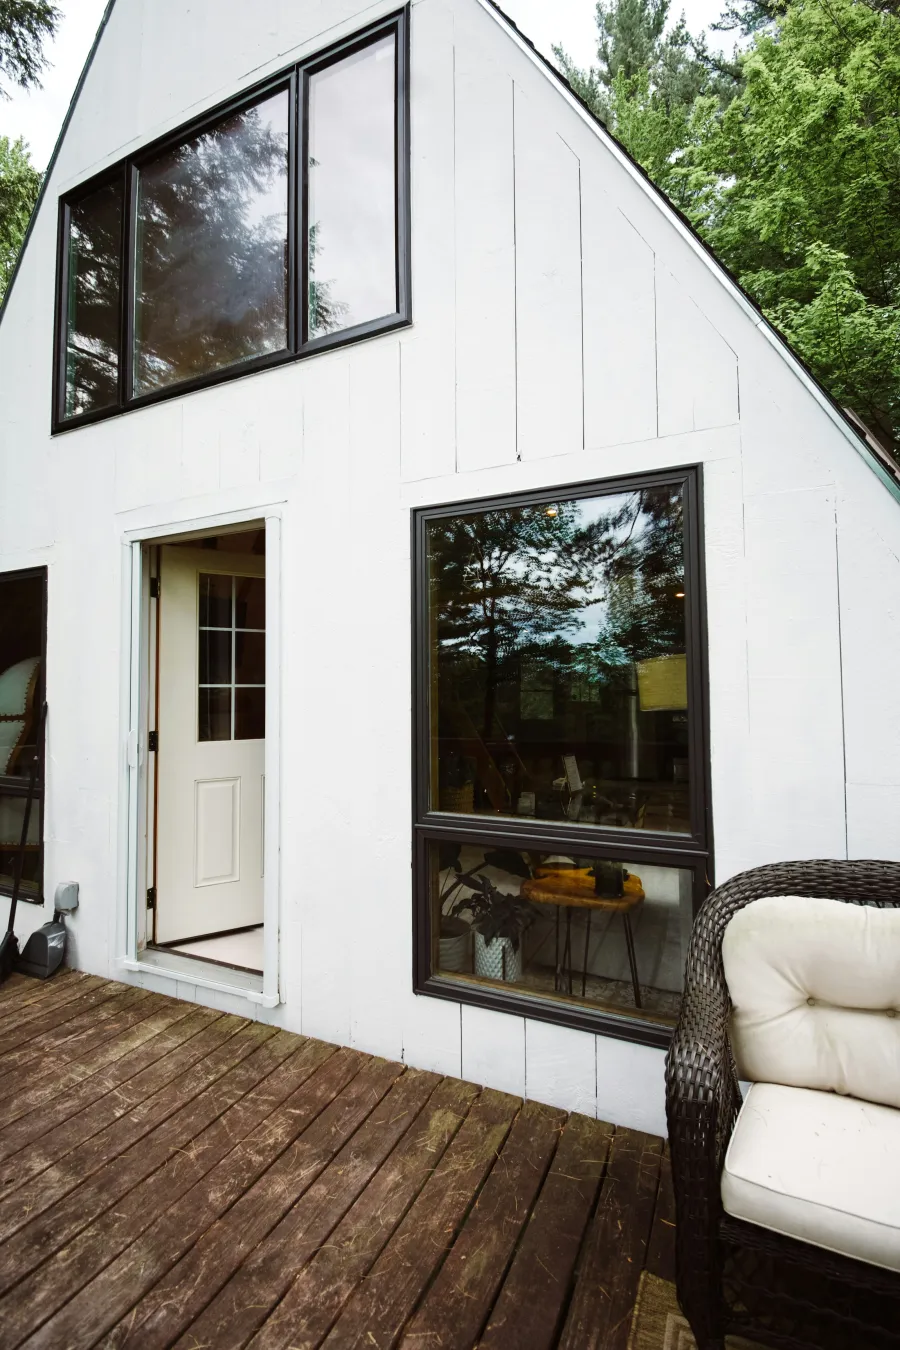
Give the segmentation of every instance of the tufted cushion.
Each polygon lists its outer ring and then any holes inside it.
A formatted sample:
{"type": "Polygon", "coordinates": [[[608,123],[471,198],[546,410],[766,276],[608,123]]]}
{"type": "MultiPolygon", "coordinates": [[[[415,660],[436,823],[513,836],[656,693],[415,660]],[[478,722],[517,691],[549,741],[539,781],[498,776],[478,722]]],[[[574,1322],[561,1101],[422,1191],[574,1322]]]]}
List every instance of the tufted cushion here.
{"type": "Polygon", "coordinates": [[[814,1091],[758,1082],[750,1089],[729,1144],[721,1184],[723,1207],[729,1215],[831,1251],[900,1272],[900,1111],[814,1091]]]}
{"type": "Polygon", "coordinates": [[[737,913],[727,926],[722,947],[725,976],[733,1005],[731,1038],[740,1077],[753,1081],[832,1091],[900,1108],[900,909],[881,909],[819,898],[789,896],[760,898],[737,913]]]}

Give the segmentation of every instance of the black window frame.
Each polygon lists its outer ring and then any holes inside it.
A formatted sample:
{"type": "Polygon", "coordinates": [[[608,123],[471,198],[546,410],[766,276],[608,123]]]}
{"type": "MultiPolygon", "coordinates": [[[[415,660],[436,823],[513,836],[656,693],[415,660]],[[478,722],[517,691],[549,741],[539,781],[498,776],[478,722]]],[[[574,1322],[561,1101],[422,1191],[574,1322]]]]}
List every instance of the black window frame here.
{"type": "Polygon", "coordinates": [[[60,197],[57,246],[51,435],[69,431],[169,399],[296,361],[408,326],[412,322],[409,61],[409,10],[407,6],[249,88],[136,151],[60,197]],[[219,122],[282,90],[289,91],[288,204],[288,303],[286,348],[137,396],[133,392],[134,348],[134,299],[138,180],[141,167],[219,122]],[[395,148],[397,310],[392,314],[309,340],[306,331],[308,322],[306,248],[308,189],[308,89],[310,76],[360,50],[393,31],[396,43],[395,90],[396,139],[395,148]],[[122,184],[123,210],[118,348],[118,399],[114,405],[65,416],[67,339],[68,247],[72,207],[91,194],[118,181],[122,184]]]}
{"type": "MultiPolygon", "coordinates": [[[[46,718],[41,729],[34,802],[38,811],[39,847],[39,871],[38,894],[32,895],[21,889],[18,897],[19,903],[27,903],[39,906],[44,905],[45,853],[45,841],[44,837],[46,782],[46,718]]],[[[41,633],[40,676],[38,685],[37,704],[39,709],[45,707],[47,684],[47,629],[48,569],[45,565],[21,570],[0,571],[0,595],[4,582],[35,579],[41,581],[41,633]]],[[[22,795],[22,787],[28,780],[5,775],[0,777],[0,795],[5,790],[11,795],[22,795]]],[[[5,897],[11,896],[12,888],[0,880],[0,896],[5,897]]]]}
{"type": "Polygon", "coordinates": [[[694,916],[714,884],[709,741],[709,683],[704,554],[702,468],[697,465],[586,482],[413,509],[412,513],[412,566],[413,792],[412,815],[413,855],[413,989],[415,993],[513,1014],[637,1043],[666,1048],[674,1029],[641,1016],[570,1004],[544,996],[475,983],[432,972],[432,912],[427,854],[429,843],[451,842],[543,852],[560,852],[584,857],[672,867],[692,871],[694,916]],[[685,602],[688,678],[691,834],[669,834],[628,828],[486,816],[455,815],[430,808],[431,756],[427,524],[434,519],[673,485],[682,486],[684,506],[685,602]]]}

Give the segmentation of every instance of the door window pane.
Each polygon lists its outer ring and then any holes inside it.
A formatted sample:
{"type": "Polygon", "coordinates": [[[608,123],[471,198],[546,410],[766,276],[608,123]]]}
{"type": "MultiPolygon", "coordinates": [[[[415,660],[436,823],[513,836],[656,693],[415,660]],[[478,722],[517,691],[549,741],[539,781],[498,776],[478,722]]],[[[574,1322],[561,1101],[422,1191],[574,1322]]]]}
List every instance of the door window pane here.
{"type": "Polygon", "coordinates": [[[141,168],[138,193],[134,336],[134,395],[139,395],[287,347],[288,95],[284,90],[229,117],[141,168]]]}
{"type": "Polygon", "coordinates": [[[200,741],[262,739],[265,735],[265,628],[244,629],[239,622],[244,618],[264,625],[264,578],[246,578],[228,575],[199,574],[198,682],[198,737],[200,741]]]}
{"type": "Polygon", "coordinates": [[[396,250],[396,179],[395,36],[390,34],[309,77],[308,244],[309,287],[308,332],[310,339],[395,313],[398,309],[396,250]]]}
{"type": "Polygon", "coordinates": [[[200,583],[200,627],[223,628],[232,629],[232,601],[233,579],[229,576],[203,574],[200,583]]]}
{"type": "Polygon", "coordinates": [[[236,607],[235,620],[237,628],[244,629],[265,630],[265,578],[248,578],[240,577],[236,579],[235,602],[236,607]]]}
{"type": "Polygon", "coordinates": [[[232,633],[228,631],[201,629],[199,653],[199,678],[201,685],[224,685],[232,683],[232,633]]]}
{"type": "Polygon", "coordinates": [[[679,1012],[684,964],[693,911],[691,870],[515,849],[496,844],[488,846],[433,842],[429,847],[434,973],[563,1001],[674,1024],[679,1012]]]}
{"type": "Polygon", "coordinates": [[[68,292],[66,299],[65,416],[70,417],[115,405],[118,397],[120,290],[122,235],[122,187],[120,182],[97,190],[70,207],[67,264],[68,292]]]}
{"type": "Polygon", "coordinates": [[[21,869],[20,895],[25,899],[40,900],[42,887],[41,858],[43,786],[42,764],[35,765],[35,756],[39,749],[43,685],[42,658],[43,642],[43,576],[0,576],[0,890],[10,892],[17,870],[21,869]],[[36,768],[32,801],[26,830],[26,806],[33,768],[36,768]]]}
{"type": "Polygon", "coordinates": [[[260,739],[265,738],[265,690],[261,687],[237,687],[235,691],[235,740],[260,739]]]}
{"type": "Polygon", "coordinates": [[[203,742],[228,740],[232,740],[232,688],[201,688],[199,692],[199,740],[203,742]]]}
{"type": "Polygon", "coordinates": [[[493,510],[428,521],[427,532],[430,617],[431,809],[457,813],[538,819],[637,830],[690,833],[688,667],[685,613],[685,560],[682,487],[673,485],[493,510]]]}
{"type": "Polygon", "coordinates": [[[240,685],[265,685],[265,632],[246,632],[238,631],[235,635],[235,684],[240,685]]]}

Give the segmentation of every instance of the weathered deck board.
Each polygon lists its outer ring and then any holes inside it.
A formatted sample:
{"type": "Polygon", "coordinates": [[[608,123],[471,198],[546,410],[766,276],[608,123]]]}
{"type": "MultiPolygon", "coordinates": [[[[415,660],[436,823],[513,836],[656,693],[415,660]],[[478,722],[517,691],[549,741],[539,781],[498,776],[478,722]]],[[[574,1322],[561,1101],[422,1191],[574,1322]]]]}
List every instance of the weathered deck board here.
{"type": "Polygon", "coordinates": [[[612,1141],[608,1170],[593,1223],[583,1251],[579,1279],[560,1344],[560,1350],[625,1350],[629,1337],[631,1316],[646,1255],[658,1187],[662,1141],[652,1136],[620,1129],[612,1141]]]}
{"type": "Polygon", "coordinates": [[[499,1093],[105,981],[65,971],[44,985],[16,975],[0,989],[0,1234],[0,1349],[133,1350],[290,1350],[472,1350],[625,1350],[641,1269],[671,1280],[675,1258],[671,1183],[662,1141],[499,1093]]]}
{"type": "Polygon", "coordinates": [[[574,1269],[586,1227],[589,1222],[603,1174],[613,1131],[611,1126],[574,1114],[566,1123],[550,1170],[480,1342],[487,1350],[545,1350],[555,1344],[570,1293],[574,1269]]]}

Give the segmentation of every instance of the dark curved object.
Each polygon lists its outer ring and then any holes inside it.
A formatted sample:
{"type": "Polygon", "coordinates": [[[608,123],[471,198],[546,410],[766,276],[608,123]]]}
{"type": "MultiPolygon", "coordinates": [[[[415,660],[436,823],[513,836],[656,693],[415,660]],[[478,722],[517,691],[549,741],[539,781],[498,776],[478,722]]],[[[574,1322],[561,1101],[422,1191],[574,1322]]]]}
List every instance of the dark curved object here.
{"type": "Polygon", "coordinates": [[[720,1179],[726,1151],[742,1100],[728,1035],[731,1006],[722,963],[722,939],[729,920],[750,902],[771,895],[811,896],[885,908],[900,907],[900,862],[862,861],[808,861],[768,865],[737,875],[709,895],[696,920],[689,945],[682,1010],[666,1060],[666,1104],[676,1210],[676,1276],[679,1301],[701,1350],[724,1350],[724,1335],[738,1335],[784,1350],[883,1350],[900,1347],[900,1275],[777,1234],[726,1215],[720,1201],[720,1179]]]}

